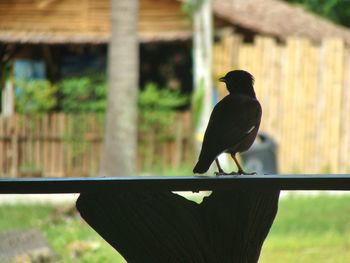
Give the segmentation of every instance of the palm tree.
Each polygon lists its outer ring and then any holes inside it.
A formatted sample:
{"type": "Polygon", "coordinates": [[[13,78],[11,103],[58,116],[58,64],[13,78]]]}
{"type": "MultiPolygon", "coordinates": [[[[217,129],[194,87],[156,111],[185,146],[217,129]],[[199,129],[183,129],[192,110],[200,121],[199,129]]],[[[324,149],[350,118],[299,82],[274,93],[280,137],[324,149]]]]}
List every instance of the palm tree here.
{"type": "Polygon", "coordinates": [[[100,175],[111,176],[116,175],[118,176],[135,174],[136,166],[137,144],[137,104],[138,82],[138,61],[139,57],[138,50],[138,0],[111,0],[111,36],[108,55],[108,91],[106,125],[104,145],[100,170],[100,175]]]}

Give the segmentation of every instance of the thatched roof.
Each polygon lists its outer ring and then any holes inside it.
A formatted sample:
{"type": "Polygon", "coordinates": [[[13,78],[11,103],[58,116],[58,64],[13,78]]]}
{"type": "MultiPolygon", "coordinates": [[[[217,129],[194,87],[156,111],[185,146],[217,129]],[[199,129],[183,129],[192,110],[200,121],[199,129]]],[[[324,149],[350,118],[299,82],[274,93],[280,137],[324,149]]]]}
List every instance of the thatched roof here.
{"type": "Polygon", "coordinates": [[[301,36],[306,37],[314,41],[319,42],[326,37],[340,37],[350,46],[350,29],[337,25],[330,21],[319,16],[312,14],[304,9],[300,6],[291,4],[277,0],[214,0],[213,8],[216,16],[242,28],[245,28],[255,32],[274,36],[280,39],[284,39],[290,36],[301,36]]]}
{"type": "MultiPolygon", "coordinates": [[[[35,0],[20,1],[16,0],[1,0],[0,5],[0,42],[19,43],[46,43],[51,44],[74,43],[90,43],[95,44],[108,43],[110,37],[109,0],[82,0],[82,5],[77,5],[75,0],[56,1],[44,7],[34,5],[35,0]],[[46,15],[50,10],[50,16],[46,15]]],[[[226,24],[241,28],[259,34],[270,35],[283,40],[289,36],[303,36],[315,41],[320,42],[323,37],[340,37],[350,46],[350,30],[344,27],[335,24],[325,19],[310,13],[298,6],[277,0],[213,0],[213,8],[215,17],[226,24]]],[[[140,0],[140,9],[139,37],[141,42],[185,40],[191,38],[191,26],[186,15],[182,13],[180,7],[182,0],[140,0]]]]}
{"type": "MultiPolygon", "coordinates": [[[[110,0],[64,0],[0,0],[0,42],[25,43],[45,43],[52,44],[75,43],[89,43],[93,44],[108,43],[110,38],[110,0]]],[[[139,21],[138,25],[139,29],[139,38],[141,42],[160,41],[171,41],[183,39],[190,39],[191,35],[191,28],[190,21],[181,9],[181,3],[175,0],[139,0],[140,4],[139,21]]]]}
{"type": "Polygon", "coordinates": [[[50,44],[76,43],[89,43],[98,44],[105,43],[109,41],[109,34],[100,32],[96,33],[92,33],[60,32],[49,32],[27,31],[4,30],[0,32],[0,42],[17,43],[26,43],[37,44],[41,43],[50,44]]]}
{"type": "MultiPolygon", "coordinates": [[[[22,43],[38,44],[42,43],[49,44],[105,44],[109,42],[110,36],[110,32],[48,32],[26,31],[13,31],[15,30],[7,31],[0,31],[0,42],[9,43],[22,43]]],[[[184,40],[190,39],[191,35],[191,31],[185,31],[181,32],[171,32],[143,33],[139,34],[139,40],[141,43],[154,42],[158,42],[162,41],[164,42],[184,40]]]]}

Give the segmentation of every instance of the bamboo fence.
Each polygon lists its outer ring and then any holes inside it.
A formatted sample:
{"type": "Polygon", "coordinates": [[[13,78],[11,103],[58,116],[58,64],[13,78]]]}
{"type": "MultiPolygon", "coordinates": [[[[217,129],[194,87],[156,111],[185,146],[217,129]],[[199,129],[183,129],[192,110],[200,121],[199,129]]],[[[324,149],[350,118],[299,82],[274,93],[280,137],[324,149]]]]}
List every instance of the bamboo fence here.
{"type": "MultiPolygon", "coordinates": [[[[255,76],[255,90],[263,108],[263,116],[261,130],[267,133],[274,138],[278,146],[278,164],[280,173],[350,173],[350,55],[349,50],[340,39],[325,39],[321,45],[316,45],[305,39],[297,38],[290,38],[284,43],[278,43],[273,39],[266,37],[257,37],[254,43],[243,43],[237,36],[227,36],[214,46],[214,70],[216,78],[233,69],[246,69],[255,76]]],[[[224,96],[226,92],[222,84],[217,83],[220,95],[224,96]]]]}
{"type": "MultiPolygon", "coordinates": [[[[103,136],[104,125],[103,116],[96,114],[70,114],[56,113],[34,116],[34,117],[19,115],[5,118],[0,116],[0,175],[4,177],[37,177],[92,176],[98,173],[103,136]]],[[[189,112],[175,114],[172,125],[160,133],[157,127],[150,127],[147,133],[139,132],[138,166],[139,170],[144,172],[154,169],[171,168],[176,169],[185,163],[192,163],[191,146],[191,121],[189,112]]]]}

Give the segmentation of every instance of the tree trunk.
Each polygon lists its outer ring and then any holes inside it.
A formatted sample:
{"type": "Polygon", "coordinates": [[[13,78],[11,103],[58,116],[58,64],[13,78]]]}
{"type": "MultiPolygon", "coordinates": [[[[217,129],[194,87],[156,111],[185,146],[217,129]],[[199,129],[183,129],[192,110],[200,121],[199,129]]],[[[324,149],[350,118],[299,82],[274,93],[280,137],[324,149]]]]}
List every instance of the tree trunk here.
{"type": "Polygon", "coordinates": [[[212,93],[213,88],[212,71],[213,28],[212,13],[212,0],[202,0],[193,14],[193,43],[194,65],[194,88],[195,86],[194,95],[194,105],[193,111],[195,130],[194,150],[199,154],[201,147],[203,138],[213,106],[213,97],[212,93]]]}
{"type": "Polygon", "coordinates": [[[112,30],[108,56],[108,88],[106,122],[106,127],[100,172],[101,175],[109,176],[118,175],[135,175],[137,161],[136,159],[137,153],[137,105],[138,83],[138,38],[137,34],[138,30],[138,0],[111,0],[111,26],[112,30]]]}

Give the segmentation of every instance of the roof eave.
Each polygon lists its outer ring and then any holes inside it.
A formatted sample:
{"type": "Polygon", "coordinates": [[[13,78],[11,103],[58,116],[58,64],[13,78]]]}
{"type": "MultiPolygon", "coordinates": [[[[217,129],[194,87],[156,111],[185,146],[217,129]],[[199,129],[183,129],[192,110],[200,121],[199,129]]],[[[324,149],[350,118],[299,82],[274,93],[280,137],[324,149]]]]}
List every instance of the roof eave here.
{"type": "MultiPolygon", "coordinates": [[[[108,44],[110,40],[110,33],[90,33],[86,34],[78,33],[68,33],[64,32],[60,33],[56,32],[55,33],[47,32],[29,32],[7,31],[0,31],[0,42],[4,43],[35,44],[108,44]]],[[[182,41],[191,39],[192,35],[191,31],[186,31],[182,32],[170,32],[148,33],[143,33],[139,34],[139,41],[142,43],[159,42],[182,41]]]]}

